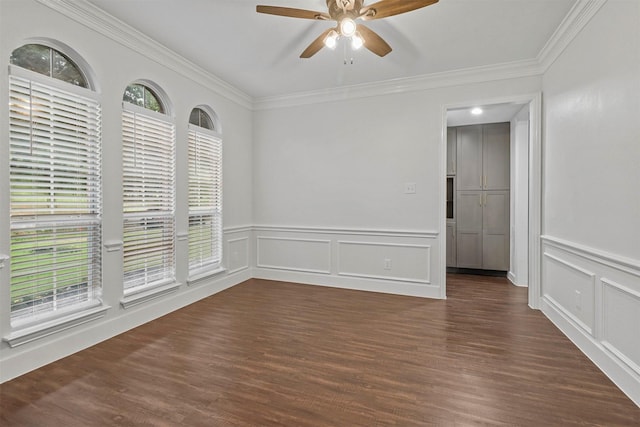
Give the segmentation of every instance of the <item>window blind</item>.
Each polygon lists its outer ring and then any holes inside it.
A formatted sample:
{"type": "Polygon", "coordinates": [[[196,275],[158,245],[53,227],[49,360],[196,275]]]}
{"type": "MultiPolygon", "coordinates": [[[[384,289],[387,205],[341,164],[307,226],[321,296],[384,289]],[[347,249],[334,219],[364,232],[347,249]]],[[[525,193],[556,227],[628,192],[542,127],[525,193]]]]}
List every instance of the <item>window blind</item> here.
{"type": "Polygon", "coordinates": [[[31,79],[10,75],[9,80],[10,183],[10,221],[11,233],[10,288],[12,320],[23,319],[99,300],[101,293],[101,152],[100,148],[101,128],[101,108],[96,100],[31,79]]]}
{"type": "Polygon", "coordinates": [[[191,125],[188,133],[189,181],[188,197],[189,209],[189,266],[191,271],[219,266],[222,254],[222,222],[221,218],[222,208],[222,146],[220,138],[211,133],[191,125]]]}
{"type": "Polygon", "coordinates": [[[126,104],[123,111],[123,197],[124,219],[123,241],[124,265],[124,283],[125,293],[171,281],[175,279],[175,250],[174,246],[175,224],[174,214],[175,208],[175,157],[174,126],[163,116],[146,110],[136,111],[136,107],[126,104]]]}

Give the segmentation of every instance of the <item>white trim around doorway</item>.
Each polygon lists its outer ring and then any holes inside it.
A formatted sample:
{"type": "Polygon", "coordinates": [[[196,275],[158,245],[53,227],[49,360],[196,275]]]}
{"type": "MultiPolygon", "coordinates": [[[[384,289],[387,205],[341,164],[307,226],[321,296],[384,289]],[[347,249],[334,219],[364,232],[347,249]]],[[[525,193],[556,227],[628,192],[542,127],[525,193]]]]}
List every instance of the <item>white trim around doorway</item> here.
{"type": "Polygon", "coordinates": [[[476,99],[472,101],[442,105],[441,159],[440,190],[440,236],[443,236],[440,240],[441,266],[440,270],[441,298],[446,298],[446,244],[446,192],[447,116],[447,110],[472,106],[511,103],[529,105],[529,120],[528,175],[528,193],[529,207],[528,230],[528,305],[533,309],[540,309],[540,270],[541,266],[540,257],[540,238],[542,230],[541,217],[542,171],[542,146],[541,133],[542,111],[542,94],[536,93],[481,100],[476,99]]]}

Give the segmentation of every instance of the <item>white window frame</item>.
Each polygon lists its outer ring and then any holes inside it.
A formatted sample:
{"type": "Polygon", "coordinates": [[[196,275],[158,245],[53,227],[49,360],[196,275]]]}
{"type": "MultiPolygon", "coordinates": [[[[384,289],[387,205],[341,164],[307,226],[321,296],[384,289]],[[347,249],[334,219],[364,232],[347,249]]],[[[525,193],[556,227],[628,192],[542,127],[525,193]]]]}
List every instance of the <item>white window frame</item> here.
{"type": "Polygon", "coordinates": [[[176,151],[175,126],[171,117],[127,102],[122,102],[123,173],[123,203],[125,211],[123,213],[123,275],[124,297],[120,303],[126,308],[175,290],[180,286],[176,282],[175,221],[176,180],[175,175],[176,151]],[[129,147],[126,138],[126,132],[139,132],[137,120],[142,120],[147,131],[157,132],[150,140],[157,139],[170,144],[170,148],[162,146],[156,151],[138,145],[134,137],[133,146],[129,147]],[[133,211],[127,212],[127,185],[138,185],[136,191],[144,195],[133,211]],[[146,162],[151,165],[147,175],[143,175],[140,182],[127,181],[127,177],[144,170],[143,163],[135,164],[128,170],[127,161],[146,162]],[[145,251],[155,238],[161,249],[148,252],[148,256],[136,256],[145,251]],[[140,268],[128,271],[129,265],[136,260],[143,263],[140,268]],[[152,229],[161,229],[163,236],[158,238],[150,235],[152,229]],[[129,240],[126,235],[129,232],[140,232],[139,238],[129,240]],[[125,128],[125,120],[135,120],[134,129],[125,128]],[[159,259],[161,263],[154,275],[149,264],[157,263],[159,259]],[[159,173],[162,168],[165,176],[150,176],[159,173]],[[155,204],[151,202],[154,197],[161,202],[155,204]],[[149,228],[144,222],[155,224],[149,228]],[[168,156],[163,163],[162,155],[168,156]],[[153,130],[154,123],[159,127],[153,130]],[[170,183],[167,189],[167,178],[170,183]],[[139,154],[144,157],[136,158],[139,154]],[[145,182],[153,184],[148,186],[145,182]]]}
{"type": "Polygon", "coordinates": [[[193,282],[225,270],[222,268],[223,246],[222,207],[222,135],[218,132],[189,123],[188,127],[189,189],[188,193],[189,215],[189,282],[193,282]],[[211,191],[212,193],[202,198],[197,194],[203,191],[211,191]],[[199,174],[198,167],[208,168],[204,174],[199,174]],[[212,203],[203,203],[201,199],[210,199],[212,203]],[[210,228],[203,232],[203,223],[210,228]],[[197,159],[201,154],[206,156],[203,160],[197,159]],[[210,233],[211,239],[205,236],[210,233]],[[205,256],[210,252],[212,256],[205,256]]]}
{"type": "MultiPolygon", "coordinates": [[[[39,139],[39,150],[43,147],[43,141],[52,136],[59,136],[54,141],[61,141],[60,149],[52,153],[51,161],[66,156],[72,162],[90,158],[87,177],[91,183],[87,187],[87,196],[93,202],[77,211],[71,208],[61,211],[55,206],[60,206],[60,196],[55,197],[56,205],[51,205],[44,214],[41,208],[38,213],[18,212],[10,202],[11,216],[8,224],[12,234],[18,230],[61,229],[65,228],[77,238],[90,237],[93,244],[88,246],[90,263],[86,264],[87,296],[75,295],[68,291],[76,286],[55,288],[50,301],[18,310],[9,309],[11,329],[3,339],[13,347],[56,332],[103,316],[109,307],[102,304],[101,243],[102,237],[101,174],[101,101],[99,95],[92,90],[52,78],[18,66],[9,65],[9,96],[19,96],[13,92],[11,85],[22,86],[23,97],[28,84],[29,98],[24,100],[30,104],[35,94],[30,92],[34,88],[45,92],[49,91],[50,100],[58,104],[48,102],[47,110],[65,112],[69,121],[65,124],[60,120],[45,119],[35,120],[31,108],[28,126],[19,122],[14,125],[10,116],[9,125],[12,142],[15,135],[23,132],[22,137],[15,137],[15,142],[21,138],[27,140],[31,151],[35,140],[39,139]],[[86,145],[91,152],[87,157],[74,157],[77,139],[74,133],[87,128],[91,134],[86,145]],[[74,102],[88,105],[86,114],[92,125],[76,124],[78,119],[71,110],[74,102]],[[69,224],[86,226],[89,230],[86,234],[73,229],[69,224]],[[47,128],[47,123],[61,124],[55,128],[47,128]],[[70,103],[71,107],[57,107],[66,103],[70,103]]],[[[16,142],[14,158],[18,155],[23,164],[34,164],[30,154],[20,153],[20,144],[16,142]]],[[[73,257],[68,264],[56,261],[48,271],[60,271],[67,265],[76,266],[77,258],[73,257]]],[[[71,188],[75,184],[58,182],[50,188],[58,189],[67,185],[71,188]]],[[[61,166],[51,163],[51,171],[59,176],[61,166]]],[[[10,183],[13,183],[14,172],[8,160],[10,183]]],[[[60,244],[62,250],[65,246],[59,241],[54,240],[56,253],[60,244]]],[[[67,179],[79,179],[72,169],[67,179]]],[[[34,175],[34,183],[39,179],[42,186],[43,175],[34,175]]],[[[42,208],[42,203],[36,196],[34,203],[42,208]]],[[[22,256],[9,261],[19,263],[22,256]]],[[[46,94],[41,101],[46,103],[46,94]]],[[[75,272],[69,281],[74,281],[75,272]]],[[[13,147],[9,152],[14,153],[13,147]]]]}

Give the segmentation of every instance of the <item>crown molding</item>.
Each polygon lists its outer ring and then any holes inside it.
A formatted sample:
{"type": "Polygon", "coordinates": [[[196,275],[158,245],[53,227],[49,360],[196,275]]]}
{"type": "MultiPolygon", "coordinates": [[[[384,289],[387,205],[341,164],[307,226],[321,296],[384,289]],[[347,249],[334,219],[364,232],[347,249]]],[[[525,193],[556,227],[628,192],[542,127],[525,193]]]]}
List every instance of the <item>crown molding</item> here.
{"type": "Polygon", "coordinates": [[[608,0],[578,0],[560,24],[556,30],[539,53],[537,57],[541,73],[546,72],[549,68],[567,47],[571,42],[607,1],[608,0]]]}
{"type": "Polygon", "coordinates": [[[254,100],[254,110],[260,110],[282,108],[352,99],[369,97],[424,90],[452,86],[543,75],[547,70],[597,12],[608,0],[578,0],[574,5],[534,60],[533,59],[457,70],[405,78],[313,91],[296,93],[277,96],[258,98],[254,100]]]}
{"type": "Polygon", "coordinates": [[[254,110],[262,110],[338,101],[346,99],[351,99],[371,97],[432,89],[437,88],[533,76],[541,74],[537,60],[526,60],[513,62],[421,75],[412,77],[388,80],[314,91],[302,92],[279,96],[258,98],[254,100],[254,110]]]}
{"type": "Polygon", "coordinates": [[[125,23],[107,13],[101,9],[85,0],[36,0],[40,3],[83,25],[152,60],[212,90],[231,101],[249,109],[253,109],[253,101],[252,97],[193,63],[125,23]]]}

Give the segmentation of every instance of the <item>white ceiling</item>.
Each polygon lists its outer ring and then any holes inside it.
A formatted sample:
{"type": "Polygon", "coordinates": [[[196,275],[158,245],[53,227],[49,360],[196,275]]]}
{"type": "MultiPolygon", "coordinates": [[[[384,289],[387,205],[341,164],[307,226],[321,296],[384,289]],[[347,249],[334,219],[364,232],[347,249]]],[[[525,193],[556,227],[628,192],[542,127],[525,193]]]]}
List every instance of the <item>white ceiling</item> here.
{"type": "Polygon", "coordinates": [[[344,65],[344,48],[340,44],[335,51],[324,49],[310,59],[300,59],[299,55],[322,31],[334,25],[330,22],[297,19],[256,13],[256,4],[263,4],[326,11],[326,0],[88,0],[95,5],[254,98],[260,98],[417,76],[489,65],[535,59],[577,0],[441,0],[437,4],[404,14],[366,23],[392,46],[393,52],[381,59],[364,48],[352,54],[355,63],[344,65]]]}
{"type": "Polygon", "coordinates": [[[508,122],[516,116],[525,105],[517,103],[498,103],[500,104],[482,105],[476,105],[468,107],[451,109],[447,109],[447,126],[458,126],[478,124],[508,122]],[[478,107],[482,109],[482,113],[478,115],[474,115],[470,112],[474,107],[478,107]]]}

